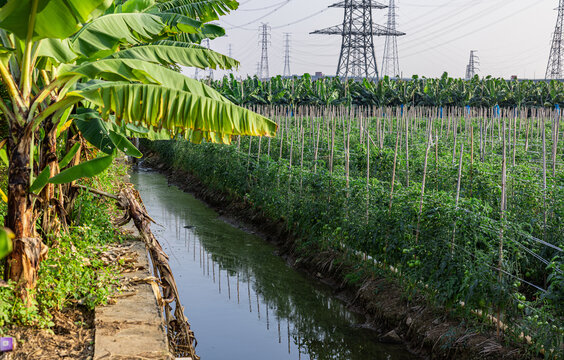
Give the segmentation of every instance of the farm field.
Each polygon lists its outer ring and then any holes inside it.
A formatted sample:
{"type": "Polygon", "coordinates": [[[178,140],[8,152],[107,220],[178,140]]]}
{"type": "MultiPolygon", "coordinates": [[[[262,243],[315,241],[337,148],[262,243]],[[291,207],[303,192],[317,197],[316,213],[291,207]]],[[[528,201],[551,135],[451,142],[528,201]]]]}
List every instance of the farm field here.
{"type": "MultiPolygon", "coordinates": [[[[195,174],[211,188],[243,198],[275,222],[281,219],[304,241],[321,249],[339,249],[359,258],[379,272],[400,278],[405,287],[423,292],[437,304],[473,317],[493,316],[493,325],[517,341],[529,341],[535,349],[561,349],[564,330],[564,262],[562,258],[564,221],[564,178],[561,112],[544,108],[522,109],[451,107],[434,107],[256,106],[251,109],[276,121],[280,127],[276,138],[235,137],[230,147],[209,144],[195,145],[184,142],[161,142],[150,145],[172,162],[195,174]]],[[[361,274],[351,274],[352,281],[361,274]]]]}

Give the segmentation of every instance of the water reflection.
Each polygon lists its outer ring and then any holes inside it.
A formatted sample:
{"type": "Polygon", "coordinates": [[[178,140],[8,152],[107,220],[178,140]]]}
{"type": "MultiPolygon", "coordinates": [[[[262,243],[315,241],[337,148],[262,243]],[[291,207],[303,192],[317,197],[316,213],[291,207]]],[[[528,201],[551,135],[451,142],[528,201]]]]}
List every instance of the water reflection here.
{"type": "Polygon", "coordinates": [[[287,266],[274,252],[274,247],[257,237],[227,224],[213,211],[197,200],[174,187],[169,187],[164,177],[156,173],[142,171],[132,174],[132,182],[136,184],[149,213],[160,226],[153,226],[153,230],[170,256],[171,266],[176,276],[185,310],[198,340],[197,352],[204,360],[243,359],[380,359],[399,360],[416,358],[401,347],[379,344],[373,332],[356,326],[365,320],[351,312],[338,300],[330,296],[330,289],[307,278],[287,266]]]}

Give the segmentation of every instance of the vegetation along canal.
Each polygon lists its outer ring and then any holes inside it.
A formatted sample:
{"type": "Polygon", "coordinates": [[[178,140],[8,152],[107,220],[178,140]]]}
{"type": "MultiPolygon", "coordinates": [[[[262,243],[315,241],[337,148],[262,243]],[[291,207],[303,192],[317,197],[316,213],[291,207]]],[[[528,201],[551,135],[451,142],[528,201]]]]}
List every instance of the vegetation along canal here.
{"type": "Polygon", "coordinates": [[[197,352],[203,360],[244,359],[346,359],[405,360],[418,358],[401,346],[378,343],[376,332],[358,326],[365,322],[363,317],[349,311],[341,301],[331,296],[330,289],[289,267],[282,258],[276,256],[274,246],[255,236],[233,226],[222,220],[217,213],[189,194],[167,184],[167,180],[162,174],[141,170],[132,174],[131,179],[140,193],[148,212],[158,224],[152,227],[169,256],[186,312],[198,341],[197,352]]]}

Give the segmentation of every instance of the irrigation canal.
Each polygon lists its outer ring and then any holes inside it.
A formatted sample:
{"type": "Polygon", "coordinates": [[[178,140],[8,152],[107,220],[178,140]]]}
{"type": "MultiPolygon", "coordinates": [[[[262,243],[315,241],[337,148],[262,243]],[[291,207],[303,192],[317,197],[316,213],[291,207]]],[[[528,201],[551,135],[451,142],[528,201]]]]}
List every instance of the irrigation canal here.
{"type": "Polygon", "coordinates": [[[197,353],[204,360],[245,359],[249,360],[282,359],[410,360],[418,359],[401,346],[379,343],[375,332],[358,326],[365,322],[363,317],[349,311],[341,301],[332,296],[328,287],[303,275],[288,266],[283,259],[275,255],[275,247],[259,238],[227,223],[201,201],[169,184],[164,176],[153,171],[139,170],[131,174],[131,180],[139,191],[149,213],[157,223],[152,229],[170,258],[170,264],[175,275],[186,314],[198,341],[197,353]]]}

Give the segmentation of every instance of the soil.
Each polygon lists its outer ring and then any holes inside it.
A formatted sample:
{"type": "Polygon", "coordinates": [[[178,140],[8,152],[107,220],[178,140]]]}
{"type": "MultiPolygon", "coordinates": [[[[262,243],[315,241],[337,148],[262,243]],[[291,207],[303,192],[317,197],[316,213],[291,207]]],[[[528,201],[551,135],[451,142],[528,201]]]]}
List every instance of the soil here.
{"type": "Polygon", "coordinates": [[[363,313],[369,319],[364,326],[372,328],[380,334],[383,341],[388,338],[392,330],[398,335],[406,346],[414,352],[431,359],[458,359],[462,360],[485,359],[538,359],[516,344],[510,346],[498,339],[492,329],[477,330],[468,325],[468,321],[443,309],[434,307],[422,296],[413,294],[408,298],[397,281],[386,278],[367,277],[352,284],[347,279],[347,275],[356,272],[357,263],[341,252],[304,248],[301,243],[287,228],[283,220],[275,222],[262,215],[260,211],[241,199],[209,189],[193,174],[165,166],[154,153],[145,150],[146,156],[143,165],[157,170],[167,175],[170,183],[175,185],[184,191],[191,193],[219,213],[224,220],[247,231],[258,235],[278,246],[279,255],[286,259],[290,265],[333,287],[336,296],[346,302],[352,310],[363,313]]]}
{"type": "MultiPolygon", "coordinates": [[[[94,356],[95,330],[95,310],[91,310],[84,306],[79,301],[71,303],[61,311],[51,311],[52,320],[55,325],[49,330],[25,326],[16,326],[6,329],[6,335],[14,338],[17,344],[14,351],[0,354],[0,360],[91,360],[94,356]]],[[[98,258],[107,264],[116,263],[121,259],[123,263],[118,267],[121,274],[137,271],[137,255],[130,249],[133,245],[129,242],[121,244],[108,245],[106,251],[99,253],[98,258]]],[[[131,286],[127,281],[120,277],[119,291],[123,292],[129,290],[131,286]]],[[[109,303],[114,303],[121,294],[115,293],[109,298],[109,303]]],[[[128,230],[124,230],[124,234],[128,234],[128,230]]]]}
{"type": "Polygon", "coordinates": [[[94,354],[94,336],[95,332],[94,323],[94,311],[80,305],[74,305],[59,312],[53,313],[53,321],[55,325],[50,331],[46,330],[27,327],[18,327],[8,330],[8,335],[17,339],[18,345],[14,351],[0,355],[0,360],[56,360],[63,359],[67,360],[74,359],[92,359],[94,354]]]}

